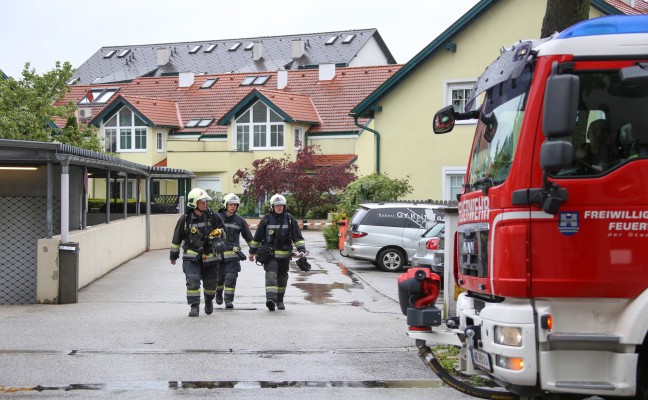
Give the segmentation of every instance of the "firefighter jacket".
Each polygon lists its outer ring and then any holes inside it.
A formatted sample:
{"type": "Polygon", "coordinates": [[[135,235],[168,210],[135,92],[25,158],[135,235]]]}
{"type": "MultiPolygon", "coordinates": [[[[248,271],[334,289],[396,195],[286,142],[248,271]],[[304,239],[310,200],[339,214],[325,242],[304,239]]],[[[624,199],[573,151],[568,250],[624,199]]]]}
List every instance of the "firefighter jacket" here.
{"type": "Polygon", "coordinates": [[[177,260],[180,254],[181,245],[183,249],[183,260],[190,260],[197,261],[200,257],[205,264],[211,264],[220,260],[219,256],[213,253],[209,235],[215,228],[224,228],[224,224],[212,210],[208,208],[199,216],[195,213],[194,209],[190,209],[183,214],[179,219],[175,228],[171,245],[170,254],[170,259],[177,260]]]}
{"type": "Polygon", "coordinates": [[[224,239],[226,245],[227,251],[224,252],[224,260],[239,261],[239,257],[234,248],[237,247],[240,251],[240,235],[248,244],[253,240],[253,236],[245,219],[236,213],[228,216],[224,208],[221,208],[217,214],[218,216],[224,224],[226,236],[224,239]]]}
{"type": "Polygon", "coordinates": [[[293,250],[293,244],[299,252],[306,252],[305,241],[303,237],[297,221],[293,216],[285,212],[278,214],[271,212],[262,218],[256,231],[252,242],[250,242],[250,253],[255,254],[260,244],[271,246],[274,250],[274,254],[275,258],[290,258],[293,250]]]}

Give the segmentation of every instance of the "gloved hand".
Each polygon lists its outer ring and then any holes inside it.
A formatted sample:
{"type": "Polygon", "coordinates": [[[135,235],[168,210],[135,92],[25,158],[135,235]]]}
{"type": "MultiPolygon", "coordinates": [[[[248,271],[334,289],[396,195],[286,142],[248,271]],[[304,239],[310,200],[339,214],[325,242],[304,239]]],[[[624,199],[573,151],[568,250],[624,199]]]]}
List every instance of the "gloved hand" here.
{"type": "Polygon", "coordinates": [[[209,235],[209,239],[213,239],[217,237],[222,237],[224,232],[224,229],[220,228],[216,228],[218,229],[214,229],[209,235]]]}
{"type": "Polygon", "coordinates": [[[311,266],[308,262],[305,256],[297,259],[296,263],[299,269],[304,272],[308,272],[311,270],[311,266]]]}
{"type": "Polygon", "coordinates": [[[235,246],[234,248],[233,246],[233,250],[238,256],[241,261],[245,261],[247,258],[243,252],[242,253],[241,249],[235,246]]]}
{"type": "Polygon", "coordinates": [[[249,261],[250,261],[254,262],[255,260],[255,254],[249,254],[249,261]]]}

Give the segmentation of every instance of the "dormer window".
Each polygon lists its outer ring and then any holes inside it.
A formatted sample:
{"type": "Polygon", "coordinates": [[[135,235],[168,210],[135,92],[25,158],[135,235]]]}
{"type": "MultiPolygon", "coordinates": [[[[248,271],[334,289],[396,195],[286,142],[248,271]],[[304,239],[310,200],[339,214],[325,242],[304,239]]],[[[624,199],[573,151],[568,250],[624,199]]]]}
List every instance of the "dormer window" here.
{"type": "Polygon", "coordinates": [[[197,45],[193,47],[189,52],[190,54],[194,54],[198,52],[202,46],[203,45],[197,45]]]}
{"type": "Polygon", "coordinates": [[[127,50],[123,50],[118,56],[118,58],[122,58],[129,54],[131,50],[129,49],[125,49],[127,50]]]}
{"type": "Polygon", "coordinates": [[[352,42],[356,35],[354,34],[349,34],[343,41],[342,43],[344,44],[348,44],[352,42]]]}
{"type": "Polygon", "coordinates": [[[228,50],[229,51],[235,51],[240,47],[241,43],[242,42],[237,42],[233,44],[228,50]]]}

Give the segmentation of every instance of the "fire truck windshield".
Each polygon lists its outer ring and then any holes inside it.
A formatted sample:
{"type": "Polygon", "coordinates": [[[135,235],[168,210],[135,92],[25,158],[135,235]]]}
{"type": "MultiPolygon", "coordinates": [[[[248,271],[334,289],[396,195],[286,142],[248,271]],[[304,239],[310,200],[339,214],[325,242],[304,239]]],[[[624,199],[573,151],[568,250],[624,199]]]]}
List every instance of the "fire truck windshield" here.
{"type": "Polygon", "coordinates": [[[532,73],[528,67],[523,72],[518,78],[503,82],[487,91],[485,95],[481,113],[476,128],[476,136],[471,156],[467,191],[480,190],[504,182],[508,175],[514,158],[523,117],[532,73]]]}

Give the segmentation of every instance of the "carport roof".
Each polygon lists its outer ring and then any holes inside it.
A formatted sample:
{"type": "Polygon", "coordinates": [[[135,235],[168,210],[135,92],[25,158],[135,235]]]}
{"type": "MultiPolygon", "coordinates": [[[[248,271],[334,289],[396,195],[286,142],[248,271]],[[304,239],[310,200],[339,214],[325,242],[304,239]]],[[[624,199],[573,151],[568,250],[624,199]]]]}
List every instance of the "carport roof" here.
{"type": "Polygon", "coordinates": [[[194,173],[186,170],[163,167],[148,166],[128,161],[102,153],[92,151],[64,144],[27,141],[0,139],[0,165],[41,165],[49,163],[60,163],[68,160],[71,165],[83,166],[101,171],[113,171],[153,178],[162,179],[195,178],[194,173]]]}

